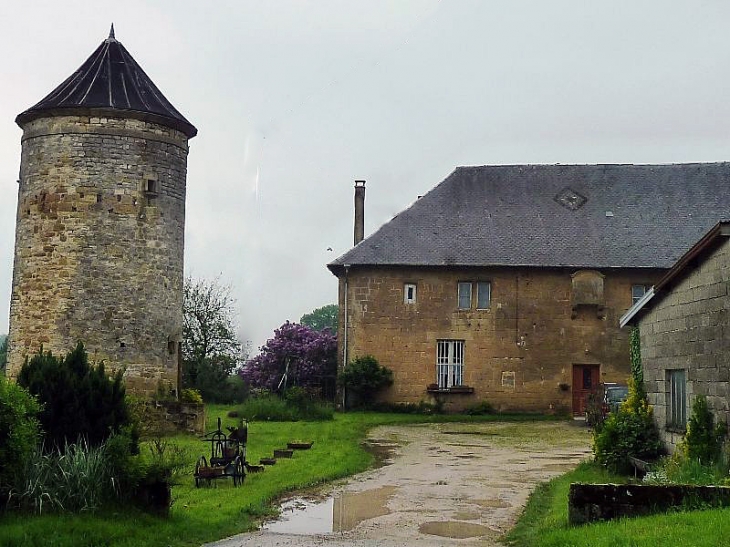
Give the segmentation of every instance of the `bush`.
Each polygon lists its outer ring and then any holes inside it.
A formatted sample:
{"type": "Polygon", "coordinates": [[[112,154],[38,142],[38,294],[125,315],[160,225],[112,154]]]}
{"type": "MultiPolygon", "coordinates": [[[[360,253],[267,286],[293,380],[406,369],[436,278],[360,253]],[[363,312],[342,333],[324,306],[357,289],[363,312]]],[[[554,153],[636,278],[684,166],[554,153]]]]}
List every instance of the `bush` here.
{"type": "Polygon", "coordinates": [[[40,410],[40,405],[24,388],[8,381],[0,375],[0,492],[12,483],[18,472],[35,451],[40,438],[39,422],[37,416],[40,410]]]}
{"type": "Polygon", "coordinates": [[[487,415],[495,413],[493,406],[487,401],[485,400],[478,403],[468,406],[464,409],[463,414],[470,415],[487,415]]]}
{"type": "Polygon", "coordinates": [[[41,426],[45,433],[45,444],[48,449],[61,449],[68,443],[75,443],[84,437],[91,447],[100,445],[110,436],[132,422],[125,397],[125,390],[122,380],[122,370],[109,379],[102,363],[95,367],[90,366],[83,344],[79,343],[75,349],[63,358],[41,351],[23,365],[18,377],[18,384],[27,388],[29,392],[37,397],[42,406],[39,416],[41,426]]]}
{"type": "Polygon", "coordinates": [[[611,413],[605,421],[601,430],[594,433],[594,453],[596,462],[606,466],[611,472],[627,474],[631,471],[630,456],[645,460],[654,460],[663,454],[663,447],[653,417],[653,413],[646,400],[636,388],[634,380],[629,378],[629,398],[619,407],[618,411],[611,413]]]}
{"type": "Polygon", "coordinates": [[[706,397],[699,395],[694,398],[692,413],[688,422],[685,436],[680,448],[688,459],[697,461],[704,465],[711,465],[720,461],[722,454],[723,442],[727,432],[727,425],[723,423],[715,424],[713,415],[708,406],[706,397]]]}
{"type": "Polygon", "coordinates": [[[203,398],[199,390],[195,389],[188,388],[182,390],[180,396],[180,401],[184,403],[203,404],[203,398]]]}
{"type": "Polygon", "coordinates": [[[28,458],[17,477],[11,496],[11,501],[17,507],[40,514],[46,511],[64,511],[71,512],[92,511],[101,506],[104,501],[111,499],[114,495],[113,483],[109,474],[104,445],[94,447],[88,446],[83,440],[78,443],[66,444],[63,449],[44,452],[40,447],[28,458]]]}
{"type": "Polygon", "coordinates": [[[378,392],[382,389],[393,384],[393,375],[392,371],[385,367],[381,366],[375,358],[371,355],[367,355],[355,359],[349,363],[345,369],[341,372],[338,378],[338,383],[342,386],[356,394],[361,405],[367,408],[372,404],[378,392]]]}
{"type": "Polygon", "coordinates": [[[443,405],[439,403],[433,404],[424,401],[420,401],[417,403],[398,403],[376,402],[370,404],[368,409],[373,411],[402,414],[420,414],[424,415],[437,414],[441,413],[443,405]]]}
{"type": "Polygon", "coordinates": [[[331,405],[322,402],[313,397],[305,390],[301,388],[290,388],[281,396],[269,393],[265,393],[250,397],[236,410],[237,415],[251,421],[297,421],[301,420],[322,421],[333,419],[334,411],[331,405]]]}

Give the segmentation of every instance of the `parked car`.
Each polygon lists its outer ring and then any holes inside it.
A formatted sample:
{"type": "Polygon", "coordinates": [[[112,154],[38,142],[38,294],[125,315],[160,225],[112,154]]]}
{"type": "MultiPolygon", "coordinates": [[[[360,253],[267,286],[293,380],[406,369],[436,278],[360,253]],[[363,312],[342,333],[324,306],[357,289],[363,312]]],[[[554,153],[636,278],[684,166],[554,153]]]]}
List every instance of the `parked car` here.
{"type": "Polygon", "coordinates": [[[603,385],[604,389],[603,402],[604,416],[611,412],[615,412],[628,397],[628,386],[624,385],[607,383],[603,385]]]}

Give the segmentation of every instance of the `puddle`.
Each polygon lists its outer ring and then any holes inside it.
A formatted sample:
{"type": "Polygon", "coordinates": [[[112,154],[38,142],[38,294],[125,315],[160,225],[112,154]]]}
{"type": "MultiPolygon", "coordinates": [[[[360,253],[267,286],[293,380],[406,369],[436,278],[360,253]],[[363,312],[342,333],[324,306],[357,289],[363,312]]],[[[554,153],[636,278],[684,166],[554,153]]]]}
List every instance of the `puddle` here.
{"type": "Polygon", "coordinates": [[[494,533],[491,529],[485,526],[472,523],[457,521],[432,521],[424,523],[419,526],[419,530],[421,533],[443,537],[458,539],[463,539],[488,535],[494,533]]]}
{"type": "MultiPolygon", "coordinates": [[[[500,499],[484,499],[482,500],[475,500],[472,502],[483,508],[508,508],[513,506],[509,503],[500,499]]],[[[463,519],[466,520],[472,520],[470,519],[463,519]]]]}
{"type": "Polygon", "coordinates": [[[375,467],[382,467],[391,463],[392,463],[396,450],[399,445],[395,442],[383,439],[370,439],[363,442],[363,448],[375,457],[375,467]]]}
{"type": "Polygon", "coordinates": [[[281,517],[277,520],[266,523],[262,529],[277,533],[304,535],[327,534],[352,530],[360,523],[366,520],[389,514],[389,510],[386,505],[389,499],[398,488],[394,486],[385,486],[380,488],[357,492],[344,493],[340,495],[328,498],[323,501],[315,501],[298,498],[283,503],[281,507],[281,517]]]}

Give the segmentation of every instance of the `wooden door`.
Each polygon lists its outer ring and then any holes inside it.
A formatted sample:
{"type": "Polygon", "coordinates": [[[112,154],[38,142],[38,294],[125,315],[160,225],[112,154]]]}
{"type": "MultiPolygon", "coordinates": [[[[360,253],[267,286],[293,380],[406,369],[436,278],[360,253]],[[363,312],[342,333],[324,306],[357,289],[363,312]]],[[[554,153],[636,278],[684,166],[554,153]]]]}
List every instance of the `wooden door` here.
{"type": "Polygon", "coordinates": [[[600,380],[599,371],[600,365],[574,364],[573,369],[572,396],[572,408],[574,416],[581,416],[585,415],[587,397],[593,391],[598,388],[600,380]]]}

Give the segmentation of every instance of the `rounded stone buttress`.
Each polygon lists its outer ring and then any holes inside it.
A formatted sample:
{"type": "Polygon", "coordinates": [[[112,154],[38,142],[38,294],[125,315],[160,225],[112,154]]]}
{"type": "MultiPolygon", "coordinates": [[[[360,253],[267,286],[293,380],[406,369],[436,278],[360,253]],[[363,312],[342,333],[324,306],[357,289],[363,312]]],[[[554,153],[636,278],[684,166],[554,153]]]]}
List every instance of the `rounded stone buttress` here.
{"type": "Polygon", "coordinates": [[[79,340],[85,344],[91,360],[113,369],[124,367],[127,387],[133,392],[150,393],[161,387],[173,390],[178,387],[179,351],[183,321],[183,264],[186,176],[188,137],[179,130],[136,118],[65,115],[36,118],[23,124],[23,131],[9,336],[8,375],[15,378],[26,357],[42,348],[60,354],[70,351],[79,340]]]}

